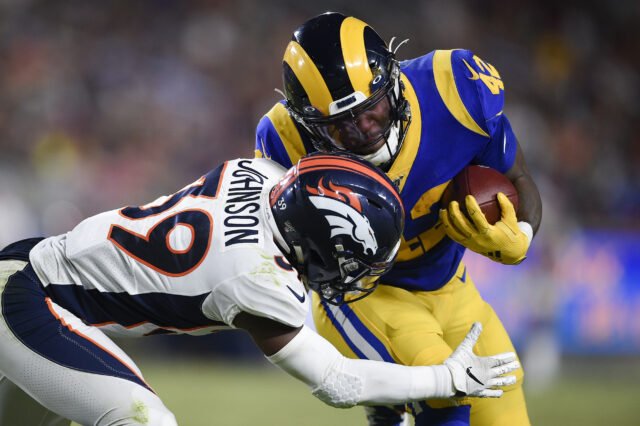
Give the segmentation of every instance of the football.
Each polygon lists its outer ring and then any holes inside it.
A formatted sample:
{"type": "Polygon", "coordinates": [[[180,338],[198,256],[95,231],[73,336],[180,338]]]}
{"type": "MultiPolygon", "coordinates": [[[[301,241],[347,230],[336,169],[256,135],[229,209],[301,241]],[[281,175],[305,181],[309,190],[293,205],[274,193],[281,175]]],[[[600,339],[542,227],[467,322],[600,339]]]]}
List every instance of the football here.
{"type": "Polygon", "coordinates": [[[496,170],[489,167],[474,165],[469,165],[453,178],[444,191],[442,198],[442,204],[443,208],[448,207],[451,201],[458,201],[461,211],[468,217],[466,209],[465,200],[466,195],[473,195],[478,203],[487,220],[491,224],[495,224],[501,217],[501,212],[497,197],[497,193],[501,192],[507,196],[514,206],[516,213],[518,209],[518,197],[516,189],[506,176],[496,170]]]}

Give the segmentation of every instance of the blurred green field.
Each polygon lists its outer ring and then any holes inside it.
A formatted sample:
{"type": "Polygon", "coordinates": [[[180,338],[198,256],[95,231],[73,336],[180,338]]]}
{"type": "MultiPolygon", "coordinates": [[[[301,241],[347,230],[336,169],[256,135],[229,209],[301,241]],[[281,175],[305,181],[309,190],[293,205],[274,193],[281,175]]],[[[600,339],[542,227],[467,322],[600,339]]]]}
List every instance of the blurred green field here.
{"type": "MultiPolygon", "coordinates": [[[[214,361],[210,363],[188,360],[172,364],[148,359],[136,359],[147,380],[177,417],[179,424],[184,426],[237,425],[319,426],[354,425],[366,425],[362,407],[343,410],[328,407],[313,397],[305,386],[268,364],[245,366],[214,361]]],[[[598,426],[603,425],[620,426],[640,424],[640,387],[638,380],[640,369],[635,361],[625,368],[596,361],[582,364],[570,361],[563,370],[562,378],[557,384],[543,392],[527,392],[530,417],[533,425],[544,426],[565,425],[598,426]]]]}

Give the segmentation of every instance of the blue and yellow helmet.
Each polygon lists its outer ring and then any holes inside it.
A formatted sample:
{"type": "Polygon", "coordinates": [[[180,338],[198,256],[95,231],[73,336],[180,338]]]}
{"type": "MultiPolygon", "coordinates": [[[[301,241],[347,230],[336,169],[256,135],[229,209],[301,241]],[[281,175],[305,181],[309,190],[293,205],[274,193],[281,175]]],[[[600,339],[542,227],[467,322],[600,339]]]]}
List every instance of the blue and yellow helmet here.
{"type": "MultiPolygon", "coordinates": [[[[323,151],[338,151],[345,150],[359,155],[367,148],[388,137],[394,126],[404,134],[408,123],[408,106],[403,97],[398,63],[387,45],[371,27],[359,19],[328,11],[309,20],[294,31],[292,39],[286,48],[283,60],[283,78],[287,107],[291,116],[309,132],[316,149],[323,151]],[[345,131],[345,123],[357,122],[359,115],[375,107],[382,100],[389,100],[388,120],[384,125],[384,131],[374,140],[363,139],[352,143],[344,143],[345,131]]],[[[394,156],[400,147],[396,144],[394,156]]]]}

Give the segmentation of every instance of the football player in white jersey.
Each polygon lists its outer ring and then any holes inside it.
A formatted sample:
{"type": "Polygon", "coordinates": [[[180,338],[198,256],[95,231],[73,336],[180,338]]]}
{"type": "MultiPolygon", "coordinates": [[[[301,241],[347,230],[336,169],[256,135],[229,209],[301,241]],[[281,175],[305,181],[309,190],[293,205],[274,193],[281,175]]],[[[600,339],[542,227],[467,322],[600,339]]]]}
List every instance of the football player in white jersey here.
{"type": "Polygon", "coordinates": [[[227,328],[246,329],[270,361],[309,386],[316,397],[335,407],[374,404],[387,404],[464,395],[498,397],[503,392],[499,388],[516,380],[506,374],[519,367],[513,353],[479,358],[471,351],[482,327],[477,323],[455,353],[441,365],[413,367],[343,357],[335,348],[304,325],[307,309],[307,288],[316,291],[324,301],[338,305],[352,302],[371,293],[379,277],[393,265],[403,229],[403,207],[392,181],[365,161],[348,155],[319,155],[306,156],[288,171],[268,159],[240,159],[227,162],[173,194],[139,207],[127,207],[90,217],[65,234],[44,239],[22,240],[0,251],[0,424],[32,425],[31,416],[39,416],[38,424],[68,424],[68,419],[84,425],[176,425],[176,419],[145,380],[136,365],[108,336],[146,336],[167,332],[200,335],[227,328]],[[16,395],[29,395],[40,410],[16,411],[16,395]]]}

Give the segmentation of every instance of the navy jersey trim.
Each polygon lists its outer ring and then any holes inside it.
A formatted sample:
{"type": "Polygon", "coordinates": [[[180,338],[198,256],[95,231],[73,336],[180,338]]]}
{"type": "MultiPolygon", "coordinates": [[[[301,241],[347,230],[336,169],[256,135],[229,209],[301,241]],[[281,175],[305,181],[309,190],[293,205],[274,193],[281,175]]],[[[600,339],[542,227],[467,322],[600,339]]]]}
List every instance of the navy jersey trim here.
{"type": "Polygon", "coordinates": [[[118,293],[104,292],[94,289],[87,289],[81,286],[65,284],[50,284],[45,287],[46,293],[58,304],[83,319],[90,324],[98,326],[115,323],[128,328],[145,323],[151,323],[159,327],[175,329],[186,331],[209,326],[226,326],[223,322],[211,320],[202,314],[201,307],[209,292],[194,296],[176,295],[156,292],[133,295],[126,293],[118,293]]]}
{"type": "Polygon", "coordinates": [[[14,260],[29,261],[29,254],[32,248],[45,238],[39,237],[22,240],[15,242],[3,248],[0,252],[0,260],[14,260]]]}

